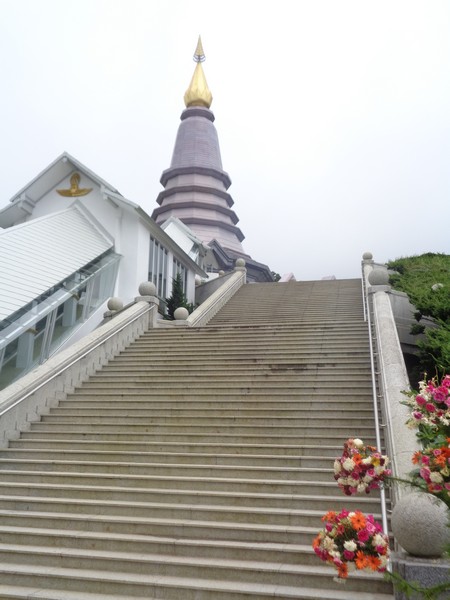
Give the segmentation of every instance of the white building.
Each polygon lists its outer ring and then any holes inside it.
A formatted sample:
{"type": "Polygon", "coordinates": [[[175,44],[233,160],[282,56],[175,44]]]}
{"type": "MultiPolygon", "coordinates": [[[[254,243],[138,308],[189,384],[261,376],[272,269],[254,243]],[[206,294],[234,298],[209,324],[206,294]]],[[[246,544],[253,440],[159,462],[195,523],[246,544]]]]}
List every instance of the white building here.
{"type": "Polygon", "coordinates": [[[126,199],[113,187],[68,154],[64,153],[12,198],[8,206],[0,211],[0,389],[31,368],[92,330],[101,322],[108,298],[117,295],[126,305],[137,295],[140,282],[151,280],[156,285],[158,297],[163,301],[171,294],[172,279],[178,272],[182,273],[186,297],[190,303],[195,301],[195,276],[206,277],[198,263],[203,259],[200,252],[189,256],[142,208],[126,199]]]}

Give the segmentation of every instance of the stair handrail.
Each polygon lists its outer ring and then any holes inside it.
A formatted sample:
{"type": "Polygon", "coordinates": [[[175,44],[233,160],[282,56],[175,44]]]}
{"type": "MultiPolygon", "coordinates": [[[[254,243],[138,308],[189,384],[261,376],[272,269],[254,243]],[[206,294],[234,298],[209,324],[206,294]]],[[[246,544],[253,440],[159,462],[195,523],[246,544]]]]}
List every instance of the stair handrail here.
{"type": "Polygon", "coordinates": [[[211,320],[215,315],[246,282],[246,268],[237,266],[232,276],[228,279],[196,309],[192,312],[186,320],[186,324],[190,327],[199,327],[203,326],[211,320]]]}
{"type": "MultiPolygon", "coordinates": [[[[368,276],[373,267],[368,261],[363,260],[362,267],[362,289],[364,313],[364,319],[367,324],[369,341],[370,366],[371,370],[371,377],[372,397],[374,413],[376,446],[378,451],[381,452],[381,444],[380,423],[378,411],[379,409],[379,398],[377,390],[377,382],[375,364],[375,356],[373,338],[373,333],[372,320],[369,301],[368,286],[368,276]]],[[[386,502],[386,494],[384,488],[380,487],[380,493],[382,524],[383,532],[388,536],[388,524],[386,502]]]]}

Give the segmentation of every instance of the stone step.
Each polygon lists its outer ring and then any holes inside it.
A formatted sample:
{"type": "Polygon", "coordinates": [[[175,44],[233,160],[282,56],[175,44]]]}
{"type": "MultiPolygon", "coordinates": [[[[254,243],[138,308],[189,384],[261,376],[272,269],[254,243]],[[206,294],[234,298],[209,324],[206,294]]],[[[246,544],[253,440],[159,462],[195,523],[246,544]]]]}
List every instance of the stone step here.
{"type": "Polygon", "coordinates": [[[106,393],[84,393],[83,388],[79,388],[73,393],[69,393],[66,399],[59,401],[59,407],[64,408],[89,406],[93,408],[102,408],[109,405],[120,407],[138,408],[149,407],[158,410],[186,409],[187,406],[193,411],[206,409],[253,410],[258,409],[262,411],[277,410],[309,410],[320,407],[320,409],[337,411],[344,410],[356,411],[361,410],[372,410],[373,404],[372,397],[367,395],[350,399],[344,394],[329,393],[323,394],[318,393],[281,397],[272,398],[264,397],[257,399],[248,395],[242,396],[237,395],[224,400],[222,395],[217,397],[212,396],[190,399],[188,404],[183,400],[171,397],[157,398],[148,399],[147,395],[141,390],[136,391],[132,394],[125,396],[106,393]]]}
{"type": "Polygon", "coordinates": [[[41,422],[47,424],[73,424],[77,425],[98,423],[115,425],[123,423],[126,416],[127,426],[138,425],[145,427],[151,426],[200,427],[241,427],[252,426],[257,430],[262,427],[269,428],[274,432],[284,427],[292,428],[297,427],[303,428],[320,426],[325,420],[332,427],[344,427],[348,426],[354,429],[362,427],[374,427],[372,411],[356,415],[350,410],[340,412],[338,416],[330,416],[325,412],[324,417],[316,415],[311,416],[310,412],[304,410],[302,414],[274,416],[257,416],[245,414],[238,414],[234,416],[218,415],[212,410],[207,414],[163,414],[144,409],[130,409],[128,415],[123,411],[111,409],[99,410],[82,409],[78,411],[63,411],[42,415],[41,422]]]}
{"type": "MultiPolygon", "coordinates": [[[[0,566],[0,585],[5,586],[15,586],[18,575],[23,583],[22,588],[30,587],[35,590],[45,588],[44,595],[34,596],[43,600],[83,600],[82,594],[86,588],[91,590],[91,594],[99,594],[98,599],[113,600],[110,594],[126,598],[144,598],[148,600],[180,600],[180,591],[184,600],[209,600],[213,598],[219,600],[263,600],[276,597],[280,600],[357,600],[385,600],[391,596],[377,592],[366,593],[358,589],[350,589],[358,585],[353,583],[343,592],[326,590],[319,587],[307,587],[305,582],[312,578],[312,567],[305,569],[307,575],[299,574],[296,585],[291,587],[269,584],[199,579],[198,575],[191,578],[136,574],[129,574],[62,568],[55,568],[49,573],[44,573],[39,566],[10,564],[0,566]],[[52,590],[56,595],[51,596],[52,590]],[[67,596],[72,592],[74,596],[67,596]]],[[[318,579],[324,582],[333,577],[331,567],[321,566],[314,568],[314,573],[318,573],[318,579]]],[[[368,580],[360,578],[361,583],[368,580]]],[[[33,596],[23,596],[28,599],[33,596]]]]}
{"type": "Polygon", "coordinates": [[[176,353],[201,351],[210,353],[214,355],[223,355],[236,352],[244,352],[252,354],[260,351],[274,353],[278,351],[304,351],[310,349],[322,349],[326,351],[337,351],[341,350],[352,351],[368,351],[368,342],[367,335],[359,337],[351,337],[347,339],[342,336],[338,337],[334,340],[321,336],[316,339],[302,340],[292,340],[274,339],[270,342],[266,339],[257,338],[246,341],[219,341],[212,339],[208,342],[199,341],[195,343],[188,339],[184,340],[178,340],[175,348],[172,340],[167,340],[167,343],[156,344],[150,340],[146,343],[134,343],[129,351],[125,350],[128,355],[131,350],[137,353],[147,353],[151,355],[171,354],[176,353]]]}
{"type": "MultiPolygon", "coordinates": [[[[267,347],[252,350],[246,349],[229,349],[227,353],[220,353],[220,348],[215,352],[211,354],[211,358],[215,359],[223,364],[243,359],[258,359],[262,361],[289,361],[305,359],[309,362],[329,362],[341,358],[362,358],[369,359],[369,348],[356,346],[338,346],[321,350],[320,344],[303,349],[298,347],[287,349],[283,346],[278,349],[267,347]]],[[[136,359],[145,359],[146,363],[158,364],[167,362],[167,355],[170,355],[170,359],[174,362],[182,361],[188,354],[190,362],[198,364],[198,357],[194,356],[192,346],[185,350],[175,347],[165,353],[156,352],[153,354],[131,347],[119,358],[136,359]]]]}
{"type": "Polygon", "coordinates": [[[310,544],[320,528],[320,524],[313,526],[297,526],[275,525],[264,523],[238,523],[231,521],[198,521],[187,519],[118,516],[114,515],[67,513],[33,511],[5,510],[0,509],[0,515],[2,526],[55,529],[56,530],[75,530],[101,533],[107,533],[153,536],[158,536],[180,538],[256,542],[266,542],[284,544],[310,544]]]}
{"type": "Polygon", "coordinates": [[[274,457],[279,456],[283,457],[298,456],[327,456],[327,460],[331,461],[342,453],[342,445],[304,445],[294,444],[290,445],[284,444],[238,444],[202,443],[160,442],[142,441],[141,443],[130,441],[126,439],[109,441],[78,439],[56,439],[52,436],[48,438],[41,438],[29,432],[24,432],[20,439],[10,441],[10,449],[29,449],[33,452],[40,449],[63,450],[72,450],[76,448],[82,451],[104,452],[102,451],[140,453],[165,456],[191,454],[203,456],[219,456],[223,455],[231,457],[236,456],[251,456],[256,458],[261,455],[274,457]]]}
{"type": "Polygon", "coordinates": [[[224,491],[203,490],[201,494],[197,490],[183,489],[177,489],[175,481],[172,487],[159,489],[157,488],[115,487],[111,485],[95,485],[95,481],[90,481],[91,485],[77,485],[71,482],[65,483],[33,483],[25,481],[9,481],[7,472],[0,484],[0,494],[5,496],[9,494],[16,496],[42,498],[50,497],[54,498],[87,500],[147,503],[162,503],[167,501],[173,504],[192,504],[196,506],[204,505],[255,508],[276,508],[298,510],[316,510],[319,505],[324,514],[328,510],[340,510],[345,508],[354,510],[362,508],[366,512],[378,514],[380,510],[379,494],[360,497],[345,497],[336,491],[336,496],[325,496],[309,494],[307,492],[294,494],[245,492],[228,489],[224,491]]]}
{"type": "MultiPolygon", "coordinates": [[[[316,368],[347,368],[349,373],[353,373],[353,368],[361,367],[368,368],[370,357],[368,352],[357,352],[347,356],[340,353],[325,356],[317,352],[304,353],[300,355],[291,352],[275,356],[259,354],[251,357],[247,353],[241,355],[236,358],[231,356],[215,357],[209,357],[205,369],[233,369],[237,367],[247,367],[251,369],[268,368],[307,368],[312,365],[316,368]]],[[[145,368],[151,368],[156,370],[168,368],[172,363],[175,369],[198,369],[198,357],[185,353],[177,357],[176,362],[168,363],[167,359],[156,356],[150,359],[146,353],[130,353],[118,355],[110,365],[119,368],[124,368],[128,367],[136,369],[145,368]]]]}
{"type": "MultiPolygon", "coordinates": [[[[130,423],[137,422],[136,419],[140,419],[145,422],[154,420],[168,423],[175,421],[188,424],[192,422],[202,424],[248,424],[263,425],[271,422],[275,425],[303,424],[301,423],[313,424],[317,423],[317,417],[311,416],[311,407],[299,407],[295,409],[269,409],[258,411],[258,409],[249,409],[203,408],[149,408],[147,403],[142,403],[140,407],[132,407],[118,404],[112,405],[91,407],[86,405],[78,408],[61,406],[57,409],[52,409],[51,414],[42,416],[43,421],[48,422],[59,420],[75,420],[80,423],[86,420],[104,418],[111,422],[115,419],[130,417],[130,423]]],[[[351,408],[343,408],[337,411],[330,409],[321,409],[321,417],[327,422],[336,425],[344,425],[349,422],[353,426],[358,423],[373,424],[373,412],[370,408],[362,409],[356,414],[351,408]]]]}
{"type": "MultiPolygon", "coordinates": [[[[219,443],[225,445],[229,443],[238,445],[253,444],[295,445],[300,441],[298,435],[262,434],[258,435],[248,432],[244,435],[233,433],[195,433],[145,432],[97,431],[91,432],[85,431],[83,427],[79,432],[69,431],[64,431],[59,428],[48,426],[44,428],[41,424],[31,423],[32,430],[21,433],[23,439],[29,439],[34,437],[54,439],[63,437],[67,440],[113,441],[122,440],[133,442],[168,442],[172,440],[178,443],[219,443]],[[41,425],[38,431],[33,429],[35,425],[41,425]]],[[[318,434],[306,434],[301,441],[307,445],[320,444],[325,438],[328,443],[342,447],[343,441],[349,437],[355,437],[355,431],[343,438],[341,433],[328,430],[328,432],[322,431],[318,434]]],[[[375,445],[375,434],[373,430],[362,437],[367,444],[375,445]]]]}
{"type": "MultiPolygon", "coordinates": [[[[321,347],[354,345],[368,347],[367,325],[351,330],[344,328],[331,331],[325,330],[305,331],[303,327],[284,332],[271,331],[263,332],[253,329],[249,331],[234,330],[224,334],[217,330],[209,331],[202,330],[202,335],[191,333],[183,335],[178,333],[161,337],[151,334],[139,338],[130,346],[136,350],[140,349],[156,354],[156,348],[173,349],[175,335],[177,342],[177,346],[196,349],[208,348],[221,349],[247,347],[251,348],[258,347],[278,347],[315,346],[320,345],[321,347]]],[[[127,352],[126,348],[123,352],[127,352]]]]}
{"type": "MultiPolygon", "coordinates": [[[[212,454],[202,453],[177,453],[137,451],[133,452],[122,450],[113,451],[80,449],[72,443],[66,447],[59,445],[44,450],[40,447],[28,448],[9,448],[0,450],[0,458],[24,460],[29,454],[35,460],[45,460],[60,459],[73,461],[78,460],[112,463],[121,462],[127,463],[164,464],[240,465],[287,467],[330,468],[333,464],[333,459],[328,456],[322,456],[294,455],[290,456],[282,455],[227,454],[223,453],[212,454]]],[[[337,450],[335,456],[339,454],[337,450]]]]}
{"type": "Polygon", "coordinates": [[[0,526],[0,538],[3,544],[12,544],[24,545],[28,543],[34,546],[68,549],[90,550],[102,552],[108,551],[133,553],[146,554],[156,554],[168,556],[213,558],[227,560],[247,560],[251,552],[252,559],[263,562],[282,562],[292,564],[312,564],[317,565],[317,559],[312,551],[311,545],[263,543],[250,543],[237,541],[185,539],[124,534],[119,535],[107,532],[91,532],[37,528],[28,529],[21,527],[6,527],[0,526]]]}
{"type": "MultiPolygon", "coordinates": [[[[208,557],[179,557],[159,554],[139,555],[134,552],[110,552],[106,551],[47,548],[36,546],[24,547],[17,544],[12,545],[0,543],[0,560],[2,564],[20,564],[22,568],[26,566],[40,566],[44,571],[50,569],[68,569],[109,573],[119,573],[129,575],[161,576],[194,579],[200,573],[204,581],[232,582],[237,580],[241,583],[255,583],[295,587],[301,579],[302,584],[312,587],[322,587],[324,578],[332,575],[332,570],[328,567],[320,565],[284,564],[252,560],[251,556],[246,560],[223,559],[219,562],[208,557]]],[[[350,588],[356,591],[369,580],[373,591],[382,592],[390,589],[380,576],[370,576],[361,578],[353,578],[350,588]]]]}
{"type": "Polygon", "coordinates": [[[250,479],[270,481],[279,479],[299,481],[307,481],[309,477],[314,477],[314,482],[323,481],[333,481],[333,472],[332,465],[328,468],[308,467],[268,466],[211,464],[167,463],[117,462],[108,461],[78,460],[61,460],[57,459],[41,460],[26,458],[22,459],[6,458],[0,458],[0,473],[11,470],[21,470],[41,472],[49,471],[56,472],[101,474],[128,475],[159,477],[163,475],[167,477],[186,477],[213,478],[250,479]]]}
{"type": "Polygon", "coordinates": [[[59,485],[72,485],[128,487],[145,488],[172,489],[221,492],[226,492],[231,489],[237,493],[281,494],[339,496],[339,491],[333,479],[329,481],[318,481],[307,479],[281,479],[253,478],[217,476],[183,476],[171,477],[167,475],[147,475],[108,473],[92,471],[86,472],[68,471],[43,471],[28,469],[2,470],[0,474],[3,482],[23,482],[28,481],[30,485],[36,483],[59,485]]]}
{"type": "Polygon", "coordinates": [[[190,396],[203,393],[210,397],[223,394],[259,395],[266,395],[278,392],[293,395],[300,393],[304,395],[319,391],[322,395],[328,390],[336,395],[339,391],[343,396],[348,389],[348,394],[364,394],[371,393],[372,389],[370,382],[365,385],[353,385],[350,381],[348,385],[343,382],[340,386],[331,384],[325,385],[320,382],[303,385],[299,380],[295,386],[290,382],[285,381],[278,383],[271,381],[240,382],[226,381],[221,383],[209,382],[188,382],[172,383],[167,390],[167,384],[162,383],[130,382],[120,385],[113,382],[95,384],[93,381],[82,385],[85,392],[96,393],[100,391],[106,392],[113,389],[116,393],[131,394],[138,390],[142,390],[148,394],[159,394],[163,392],[169,396],[179,393],[190,396]]]}
{"type": "MultiPolygon", "coordinates": [[[[155,407],[153,402],[143,400],[139,402],[125,401],[112,403],[104,402],[88,402],[62,401],[57,408],[52,408],[51,416],[96,416],[100,415],[119,416],[175,417],[196,418],[205,417],[222,418],[253,418],[257,420],[269,418],[292,418],[303,419],[311,417],[311,402],[306,406],[299,402],[294,407],[286,406],[281,402],[271,407],[250,407],[246,405],[230,407],[228,403],[213,402],[208,406],[201,404],[193,407],[189,404],[172,406],[168,403],[161,406],[155,407]]],[[[371,419],[374,411],[368,402],[366,406],[358,408],[358,414],[355,415],[352,405],[346,408],[337,403],[335,407],[329,408],[320,406],[321,419],[328,421],[346,414],[351,415],[355,418],[371,419]]]]}
{"type": "MultiPolygon", "coordinates": [[[[345,387],[349,382],[349,373],[322,375],[316,374],[300,373],[293,370],[287,370],[279,371],[272,368],[250,374],[246,373],[228,373],[219,374],[213,371],[207,374],[198,373],[197,375],[180,373],[171,375],[163,373],[159,375],[154,373],[150,370],[145,373],[136,374],[111,372],[107,374],[98,373],[83,385],[87,387],[102,386],[106,384],[122,386],[136,383],[149,385],[172,384],[186,385],[187,381],[195,385],[210,385],[212,389],[217,385],[229,384],[230,380],[239,385],[251,385],[261,383],[265,384],[278,385],[286,383],[291,385],[300,384],[306,387],[310,385],[317,385],[345,387]]],[[[363,373],[359,375],[353,374],[351,380],[352,386],[365,385],[371,382],[370,373],[363,373]]]]}
{"type": "MultiPolygon", "coordinates": [[[[228,402],[240,403],[270,401],[274,403],[290,401],[303,404],[310,401],[312,406],[317,406],[329,400],[334,402],[338,401],[354,403],[354,401],[372,403],[372,390],[369,395],[366,390],[354,390],[350,393],[331,388],[327,391],[319,389],[310,391],[299,388],[276,388],[266,391],[267,386],[255,391],[252,387],[246,389],[245,393],[220,389],[215,389],[212,395],[211,390],[201,389],[196,390],[193,402],[203,401],[228,402]]],[[[83,387],[77,388],[75,394],[68,394],[68,398],[89,398],[93,400],[100,398],[108,398],[112,401],[127,399],[143,398],[153,403],[155,399],[164,402],[176,401],[181,402],[192,401],[192,396],[188,389],[182,392],[178,389],[174,391],[169,386],[163,393],[150,387],[143,387],[130,390],[126,388],[115,393],[108,390],[97,389],[91,390],[83,387]]]]}
{"type": "Polygon", "coordinates": [[[97,515],[117,517],[162,519],[171,519],[201,522],[226,522],[270,525],[314,527],[320,524],[323,511],[263,506],[265,507],[240,507],[229,505],[186,504],[169,502],[170,498],[164,498],[160,503],[154,502],[120,501],[102,499],[60,498],[12,495],[6,496],[0,494],[0,511],[17,511],[39,513],[59,513],[63,515],[68,513],[80,515],[97,515]]]}
{"type": "MultiPolygon", "coordinates": [[[[254,363],[251,368],[251,372],[257,377],[260,373],[289,374],[306,375],[320,377],[349,377],[349,364],[326,365],[300,364],[293,363],[288,365],[280,364],[272,364],[254,363]]],[[[157,367],[150,365],[152,376],[183,377],[192,377],[207,376],[211,373],[220,376],[226,376],[230,378],[249,373],[249,364],[236,363],[238,364],[224,368],[221,364],[200,366],[196,365],[180,367],[173,365],[161,364],[157,367]]],[[[133,377],[142,373],[142,369],[139,365],[113,363],[103,366],[99,374],[115,376],[120,376],[127,374],[133,377]]],[[[351,364],[352,375],[361,376],[370,376],[370,368],[368,364],[351,364]]]]}
{"type": "MultiPolygon", "coordinates": [[[[311,418],[310,423],[277,426],[250,424],[246,425],[220,424],[215,425],[207,424],[193,424],[188,427],[189,434],[218,435],[228,434],[232,435],[259,436],[261,440],[266,436],[272,436],[276,435],[289,438],[295,436],[297,440],[304,440],[314,435],[318,436],[322,435],[324,439],[329,438],[331,426],[334,438],[344,441],[348,438],[355,436],[355,430],[350,423],[343,425],[324,425],[320,419],[315,419],[315,424],[311,418]]],[[[139,432],[151,433],[157,436],[166,435],[171,433],[182,435],[187,434],[186,426],[182,424],[168,424],[157,421],[152,422],[130,423],[122,424],[105,420],[80,423],[60,420],[53,422],[31,422],[31,430],[39,432],[49,431],[91,433],[127,433],[132,435],[139,432]]],[[[359,436],[366,441],[369,435],[373,435],[373,426],[357,425],[357,431],[359,436]]]]}

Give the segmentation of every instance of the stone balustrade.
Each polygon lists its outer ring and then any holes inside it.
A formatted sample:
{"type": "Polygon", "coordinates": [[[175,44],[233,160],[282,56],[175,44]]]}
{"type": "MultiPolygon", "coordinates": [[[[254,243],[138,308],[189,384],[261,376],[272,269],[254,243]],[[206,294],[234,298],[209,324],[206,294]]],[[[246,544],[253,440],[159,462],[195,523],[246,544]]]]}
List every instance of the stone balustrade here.
{"type": "Polygon", "coordinates": [[[50,359],[17,381],[0,392],[0,447],[6,447],[9,440],[17,438],[21,430],[29,428],[30,422],[37,420],[62,398],[103,366],[151,326],[157,310],[156,304],[137,299],[137,302],[79,341],[50,359]]]}

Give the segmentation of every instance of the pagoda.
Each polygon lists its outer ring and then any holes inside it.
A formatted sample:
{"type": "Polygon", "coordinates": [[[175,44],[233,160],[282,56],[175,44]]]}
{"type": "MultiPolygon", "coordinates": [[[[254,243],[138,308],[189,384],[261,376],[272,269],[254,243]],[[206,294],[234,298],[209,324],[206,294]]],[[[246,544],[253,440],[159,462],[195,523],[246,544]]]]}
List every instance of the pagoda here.
{"type": "Polygon", "coordinates": [[[163,172],[160,180],[165,189],[158,195],[157,202],[159,207],[154,210],[152,216],[160,226],[171,217],[177,218],[190,228],[199,240],[208,245],[214,242],[227,252],[247,258],[241,243],[245,237],[237,225],[238,217],[232,209],[233,199],[227,191],[232,182],[228,174],[223,170],[218,137],[214,123],[215,117],[210,108],[212,101],[212,94],[207,84],[202,65],[205,57],[200,36],[194,55],[196,66],[189,86],[184,96],[185,108],[182,113],[170,167],[163,172]]]}

